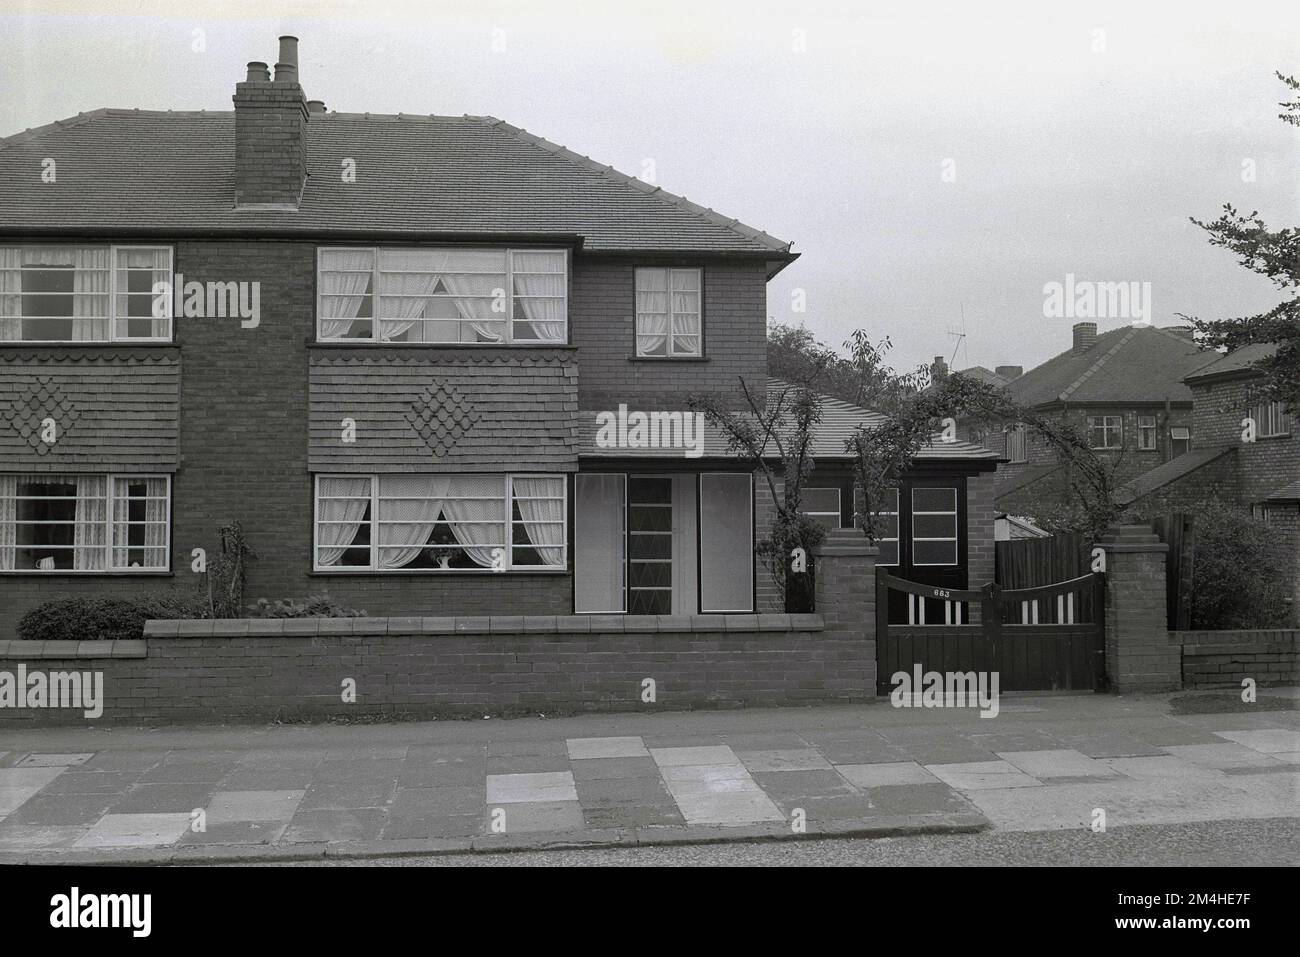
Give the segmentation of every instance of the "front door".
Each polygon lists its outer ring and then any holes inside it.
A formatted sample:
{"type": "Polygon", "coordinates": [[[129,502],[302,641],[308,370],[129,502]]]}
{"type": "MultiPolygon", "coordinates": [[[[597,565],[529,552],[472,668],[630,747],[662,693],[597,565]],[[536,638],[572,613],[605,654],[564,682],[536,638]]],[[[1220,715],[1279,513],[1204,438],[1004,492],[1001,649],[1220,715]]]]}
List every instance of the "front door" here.
{"type": "MultiPolygon", "coordinates": [[[[966,589],[968,580],[965,477],[937,475],[909,477],[898,490],[896,525],[891,523],[898,539],[887,548],[882,544],[882,559],[895,556],[896,564],[887,571],[910,582],[950,589],[966,589]]],[[[892,624],[960,624],[964,622],[948,620],[954,613],[961,614],[959,607],[942,601],[893,591],[890,595],[889,613],[892,624]]]]}

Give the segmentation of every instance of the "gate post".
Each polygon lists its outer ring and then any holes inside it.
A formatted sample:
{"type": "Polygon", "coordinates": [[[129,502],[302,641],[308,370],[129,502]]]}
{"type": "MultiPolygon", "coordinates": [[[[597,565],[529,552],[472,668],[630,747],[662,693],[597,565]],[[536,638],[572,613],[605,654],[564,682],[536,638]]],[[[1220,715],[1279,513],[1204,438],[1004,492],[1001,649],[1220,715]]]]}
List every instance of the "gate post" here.
{"type": "Polygon", "coordinates": [[[875,563],[880,549],[870,544],[860,528],[830,530],[815,552],[815,569],[814,590],[815,612],[823,617],[827,639],[852,641],[860,647],[860,659],[865,671],[864,695],[874,696],[876,692],[876,596],[875,563]]]}
{"type": "Polygon", "coordinates": [[[1111,526],[1097,544],[1106,551],[1105,670],[1113,689],[1122,692],[1148,692],[1178,690],[1181,686],[1181,648],[1170,642],[1167,626],[1166,599],[1166,544],[1160,542],[1149,525],[1111,526]]]}

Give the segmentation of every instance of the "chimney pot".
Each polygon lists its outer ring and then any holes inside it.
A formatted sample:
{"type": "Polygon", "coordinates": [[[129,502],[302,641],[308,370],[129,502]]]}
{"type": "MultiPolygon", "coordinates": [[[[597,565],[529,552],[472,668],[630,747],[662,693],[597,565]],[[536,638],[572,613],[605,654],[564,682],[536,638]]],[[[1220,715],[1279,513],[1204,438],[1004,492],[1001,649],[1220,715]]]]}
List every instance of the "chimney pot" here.
{"type": "Polygon", "coordinates": [[[316,114],[322,114],[326,112],[326,108],[324,102],[321,100],[308,100],[307,105],[309,113],[316,114]]]}
{"type": "Polygon", "coordinates": [[[298,38],[288,35],[279,37],[279,57],[276,65],[275,82],[294,83],[299,82],[298,75],[298,38]]]}
{"type": "Polygon", "coordinates": [[[247,66],[247,75],[246,80],[249,82],[269,81],[270,77],[268,65],[264,62],[256,61],[250,61],[247,66]]]}
{"type": "Polygon", "coordinates": [[[1093,322],[1078,322],[1072,327],[1073,335],[1073,353],[1077,355],[1085,353],[1094,346],[1097,340],[1097,324],[1093,322]]]}
{"type": "Polygon", "coordinates": [[[932,380],[937,380],[946,377],[948,371],[946,363],[942,356],[936,356],[930,370],[932,380]]]}
{"type": "Polygon", "coordinates": [[[1009,380],[1020,377],[1023,373],[1023,367],[1018,365],[1001,365],[996,367],[995,372],[999,377],[1009,380]]]}

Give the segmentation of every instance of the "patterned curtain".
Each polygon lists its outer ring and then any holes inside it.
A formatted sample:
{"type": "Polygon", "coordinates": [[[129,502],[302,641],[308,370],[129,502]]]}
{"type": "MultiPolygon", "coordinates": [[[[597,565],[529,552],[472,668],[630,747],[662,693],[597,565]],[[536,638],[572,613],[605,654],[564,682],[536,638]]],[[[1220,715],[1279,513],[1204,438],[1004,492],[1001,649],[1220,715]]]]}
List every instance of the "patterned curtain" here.
{"type": "Polygon", "coordinates": [[[17,495],[18,475],[0,473],[0,570],[14,570],[16,565],[17,495]]]}
{"type": "Polygon", "coordinates": [[[466,474],[453,474],[448,477],[450,481],[443,507],[444,516],[456,540],[471,560],[484,568],[493,565],[493,550],[508,543],[505,509],[504,477],[500,475],[466,474]]]}
{"type": "Polygon", "coordinates": [[[383,476],[380,481],[378,534],[379,550],[379,566],[386,569],[403,567],[415,559],[427,544],[435,525],[450,483],[450,476],[436,475],[399,475],[383,476]]]}
{"type": "Polygon", "coordinates": [[[318,566],[328,566],[336,564],[355,539],[371,496],[369,477],[345,478],[321,478],[319,482],[319,521],[317,526],[318,566]]]}
{"type": "Polygon", "coordinates": [[[57,481],[75,483],[76,488],[74,550],[74,570],[101,570],[105,568],[106,556],[106,541],[105,534],[107,497],[105,475],[82,475],[71,477],[60,477],[57,481]]]}
{"type": "Polygon", "coordinates": [[[564,512],[565,480],[559,476],[541,477],[520,477],[513,480],[515,498],[528,538],[541,557],[544,565],[551,567],[560,567],[563,563],[563,547],[565,535],[564,512]]]}
{"type": "Polygon", "coordinates": [[[15,341],[22,338],[21,301],[21,251],[17,248],[0,248],[0,341],[15,341]]]}
{"type": "Polygon", "coordinates": [[[512,253],[512,271],[516,294],[533,333],[540,340],[550,342],[563,342],[565,338],[565,255],[563,251],[526,251],[512,253]]]}
{"type": "Polygon", "coordinates": [[[346,336],[366,299],[366,291],[373,275],[374,255],[371,250],[322,250],[320,264],[320,338],[325,339],[342,338],[346,336]]]}
{"type": "Polygon", "coordinates": [[[667,346],[670,329],[670,321],[666,269],[639,269],[636,273],[636,322],[638,355],[655,355],[668,354],[667,346]]]}
{"type": "Polygon", "coordinates": [[[79,248],[74,251],[73,341],[106,341],[110,339],[109,318],[110,260],[111,249],[104,248],[79,248]]]}

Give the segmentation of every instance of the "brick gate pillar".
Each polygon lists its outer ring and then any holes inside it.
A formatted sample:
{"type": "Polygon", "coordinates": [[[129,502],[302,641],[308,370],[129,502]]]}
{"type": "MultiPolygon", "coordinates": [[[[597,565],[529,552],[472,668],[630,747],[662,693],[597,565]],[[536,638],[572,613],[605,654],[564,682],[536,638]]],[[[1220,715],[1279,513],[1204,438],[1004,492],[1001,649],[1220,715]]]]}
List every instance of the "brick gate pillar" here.
{"type": "Polygon", "coordinates": [[[875,564],[880,549],[870,544],[860,528],[830,530],[815,553],[815,573],[814,590],[815,612],[824,618],[824,634],[829,639],[853,642],[860,649],[862,666],[870,673],[863,692],[868,696],[875,696],[876,676],[875,564]]]}
{"type": "Polygon", "coordinates": [[[1112,526],[1097,543],[1106,553],[1105,659],[1107,676],[1113,689],[1122,692],[1150,692],[1176,690],[1181,687],[1181,648],[1171,642],[1167,627],[1166,584],[1166,554],[1169,546],[1160,542],[1149,525],[1112,526]]]}

